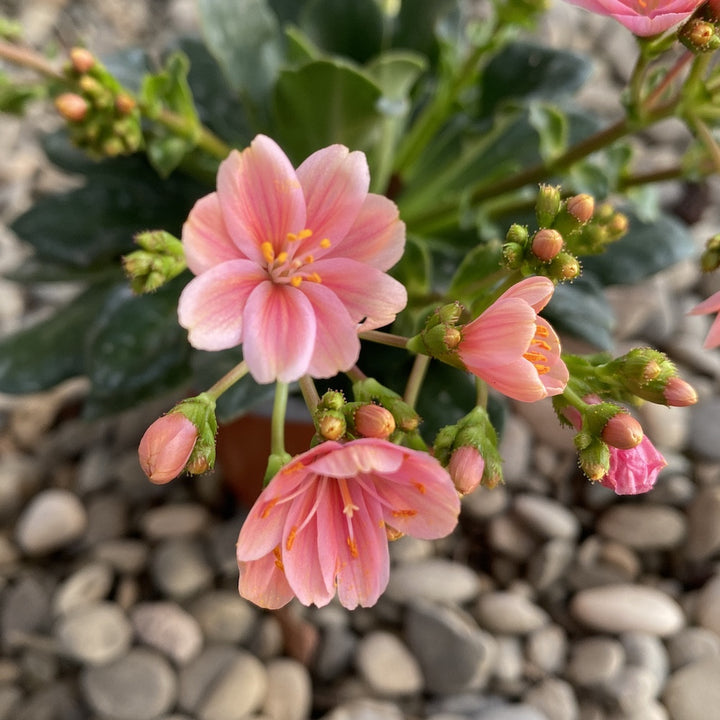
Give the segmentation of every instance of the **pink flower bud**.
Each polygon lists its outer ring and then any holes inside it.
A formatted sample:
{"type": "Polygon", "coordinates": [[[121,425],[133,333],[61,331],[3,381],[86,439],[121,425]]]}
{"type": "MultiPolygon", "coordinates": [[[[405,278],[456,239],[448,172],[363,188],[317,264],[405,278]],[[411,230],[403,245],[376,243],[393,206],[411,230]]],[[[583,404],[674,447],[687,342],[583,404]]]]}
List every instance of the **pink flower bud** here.
{"type": "Polygon", "coordinates": [[[468,445],[457,448],[452,454],[447,469],[458,492],[462,495],[468,494],[476,489],[480,484],[482,480],[485,465],[483,457],[477,449],[468,445]]]}
{"type": "Polygon", "coordinates": [[[89,107],[87,101],[81,96],[75,93],[63,93],[55,98],[54,105],[62,117],[71,122],[81,122],[85,117],[89,107]]]}
{"type": "Polygon", "coordinates": [[[70,51],[70,59],[74,69],[79,73],[84,74],[95,66],[96,60],[92,53],[85,48],[79,47],[73,47],[70,51]]]}
{"type": "Polygon", "coordinates": [[[666,401],[669,406],[683,407],[692,405],[696,403],[698,399],[695,389],[688,383],[677,376],[673,376],[668,380],[663,391],[663,395],[666,401]]]}
{"type": "Polygon", "coordinates": [[[328,410],[321,413],[316,422],[316,426],[319,434],[326,440],[339,440],[345,434],[346,428],[346,422],[340,411],[334,410],[328,410]]]}
{"type": "Polygon", "coordinates": [[[613,447],[626,450],[634,448],[641,442],[644,436],[642,427],[638,421],[629,414],[625,412],[619,412],[609,419],[603,429],[601,434],[602,440],[613,447]]]}
{"type": "Polygon", "coordinates": [[[549,261],[556,257],[561,252],[564,242],[562,235],[556,230],[546,228],[538,231],[533,238],[531,247],[534,255],[543,261],[549,261]]]}
{"type": "Polygon", "coordinates": [[[120,115],[128,115],[136,108],[136,101],[130,96],[124,93],[116,95],[115,102],[115,107],[120,115]]]}
{"type": "Polygon", "coordinates": [[[360,407],[354,414],[354,421],[356,429],[359,435],[366,437],[380,439],[386,439],[396,430],[396,424],[393,415],[385,408],[379,405],[369,404],[360,407]]]}
{"type": "Polygon", "coordinates": [[[593,217],[594,211],[594,198],[588,194],[583,193],[572,197],[568,198],[566,205],[567,211],[577,220],[582,223],[588,222],[593,217]]]}
{"type": "Polygon", "coordinates": [[[163,484],[175,478],[185,469],[198,437],[197,427],[183,414],[179,412],[172,412],[159,418],[147,429],[140,442],[138,452],[141,467],[152,483],[163,484]]]}

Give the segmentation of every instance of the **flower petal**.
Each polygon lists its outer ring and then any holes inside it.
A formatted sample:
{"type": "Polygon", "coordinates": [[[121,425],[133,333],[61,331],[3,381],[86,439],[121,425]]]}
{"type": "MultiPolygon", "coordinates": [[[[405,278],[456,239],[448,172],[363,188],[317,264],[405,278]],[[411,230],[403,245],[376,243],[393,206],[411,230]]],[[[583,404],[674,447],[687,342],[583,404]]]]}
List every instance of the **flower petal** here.
{"type": "Polygon", "coordinates": [[[717,312],[720,312],[720,291],[715,293],[703,301],[692,308],[688,313],[692,315],[699,315],[717,312]]]}
{"type": "Polygon", "coordinates": [[[313,459],[310,466],[313,472],[335,478],[351,478],[363,473],[374,473],[383,474],[395,472],[402,465],[404,449],[388,441],[372,438],[363,438],[344,445],[337,443],[324,442],[320,447],[327,448],[328,452],[313,459]]]}
{"type": "Polygon", "coordinates": [[[358,151],[350,152],[345,146],[336,144],[317,151],[308,157],[297,169],[297,176],[303,189],[307,210],[306,223],[316,241],[327,238],[331,248],[342,240],[355,221],[367,195],[370,180],[368,164],[365,155],[358,151]]]}
{"type": "Polygon", "coordinates": [[[196,202],[183,226],[182,233],[182,239],[187,265],[193,273],[197,275],[223,262],[244,257],[230,236],[225,225],[218,199],[217,193],[211,193],[196,202]]]}
{"type": "Polygon", "coordinates": [[[527,360],[521,358],[511,363],[485,368],[478,375],[497,391],[509,397],[522,402],[535,402],[548,396],[548,391],[541,379],[535,366],[527,360]]]}
{"type": "Polygon", "coordinates": [[[200,350],[223,350],[238,345],[243,339],[242,309],[255,287],[264,280],[265,274],[256,264],[248,260],[238,259],[219,264],[190,281],[181,293],[178,304],[178,318],[180,325],[189,330],[189,343],[200,350]]]}
{"type": "Polygon", "coordinates": [[[709,349],[720,345],[720,314],[714,320],[704,342],[704,348],[709,349]]]}
{"type": "Polygon", "coordinates": [[[524,279],[512,286],[499,297],[498,301],[511,298],[518,298],[526,302],[537,312],[543,309],[547,304],[551,298],[554,292],[554,284],[548,278],[537,276],[533,276],[524,279]]]}
{"type": "Polygon", "coordinates": [[[569,371],[561,357],[560,341],[552,326],[542,318],[538,317],[536,320],[537,326],[545,329],[543,339],[551,348],[543,350],[545,358],[542,364],[549,369],[540,375],[540,379],[547,391],[547,395],[552,396],[562,393],[567,385],[569,378],[569,371]]]}
{"type": "Polygon", "coordinates": [[[272,552],[260,558],[249,562],[242,561],[238,562],[239,573],[238,590],[241,596],[261,607],[269,609],[277,609],[288,603],[294,596],[293,591],[289,585],[282,570],[278,565],[272,552]]]}
{"type": "Polygon", "coordinates": [[[305,201],[302,188],[290,161],[277,144],[266,136],[258,135],[243,152],[233,151],[220,165],[217,178],[217,192],[226,226],[235,243],[246,256],[259,263],[264,262],[260,247],[263,242],[270,242],[276,254],[280,253],[286,243],[286,234],[304,229],[306,222],[305,201]]]}
{"type": "Polygon", "coordinates": [[[243,314],[245,326],[243,348],[244,358],[253,377],[259,383],[267,383],[275,381],[290,382],[298,379],[306,373],[314,351],[316,332],[316,320],[312,305],[303,292],[290,285],[277,285],[268,281],[258,285],[249,296],[243,314]]]}

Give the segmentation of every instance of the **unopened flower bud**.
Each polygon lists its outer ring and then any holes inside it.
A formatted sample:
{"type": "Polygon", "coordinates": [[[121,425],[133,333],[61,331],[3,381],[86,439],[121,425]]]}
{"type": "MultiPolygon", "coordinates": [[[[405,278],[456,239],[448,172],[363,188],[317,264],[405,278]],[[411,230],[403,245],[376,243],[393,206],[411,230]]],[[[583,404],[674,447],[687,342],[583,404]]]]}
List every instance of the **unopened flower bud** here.
{"type": "Polygon", "coordinates": [[[372,404],[365,404],[358,408],[355,413],[353,418],[356,431],[360,435],[366,437],[380,439],[386,439],[395,431],[396,427],[395,419],[390,411],[380,405],[372,404]]]}
{"type": "Polygon", "coordinates": [[[575,256],[567,252],[559,252],[551,262],[550,271],[554,279],[566,281],[572,280],[576,278],[580,275],[581,270],[579,261],[575,256]]]}
{"type": "Polygon", "coordinates": [[[124,115],[130,114],[136,108],[136,101],[128,95],[124,93],[119,93],[115,99],[115,107],[119,114],[124,115]]]}
{"type": "Polygon", "coordinates": [[[527,244],[529,238],[528,227],[515,223],[509,228],[505,238],[507,243],[514,243],[518,245],[522,248],[527,244]]]}
{"type": "Polygon", "coordinates": [[[75,93],[63,93],[55,98],[54,104],[60,115],[70,122],[80,122],[86,117],[88,109],[88,103],[83,97],[75,93]]]}
{"type": "Polygon", "coordinates": [[[667,382],[663,391],[663,395],[668,406],[683,407],[694,405],[698,399],[697,393],[691,385],[677,376],[673,376],[667,382]]]}
{"type": "Polygon", "coordinates": [[[333,410],[324,410],[319,413],[315,420],[316,427],[319,435],[328,440],[338,440],[344,436],[347,427],[345,419],[341,411],[333,410]]]}
{"type": "Polygon", "coordinates": [[[560,187],[542,184],[539,188],[536,204],[536,216],[539,227],[544,228],[550,226],[553,222],[559,211],[561,206],[561,198],[560,187]]]}
{"type": "Polygon", "coordinates": [[[629,222],[627,217],[624,213],[616,212],[612,217],[610,221],[605,225],[608,232],[608,239],[611,241],[615,241],[620,239],[627,233],[629,226],[629,222]]]}
{"type": "Polygon", "coordinates": [[[85,74],[94,67],[96,60],[92,53],[85,48],[79,47],[73,47],[69,53],[71,62],[74,69],[81,74],[85,74]]]}
{"type": "Polygon", "coordinates": [[[595,204],[594,198],[590,194],[583,193],[571,197],[567,199],[566,204],[567,211],[576,219],[582,223],[588,222],[593,217],[595,204]]]}
{"type": "Polygon", "coordinates": [[[579,465],[585,474],[591,481],[596,482],[602,480],[608,473],[610,466],[610,451],[608,445],[600,439],[587,436],[583,431],[575,436],[575,443],[578,450],[579,465]]]}
{"type": "Polygon", "coordinates": [[[555,258],[561,251],[564,244],[564,240],[562,236],[557,230],[545,228],[535,233],[533,238],[531,247],[534,255],[543,261],[548,262],[555,258]]]}
{"type": "Polygon", "coordinates": [[[198,431],[196,425],[183,414],[179,412],[171,412],[159,418],[147,429],[140,442],[138,452],[141,467],[151,482],[158,484],[164,484],[175,478],[185,469],[198,439],[198,431]]]}
{"type": "Polygon", "coordinates": [[[720,267],[720,234],[717,234],[709,239],[706,243],[706,246],[700,260],[701,267],[704,272],[712,272],[720,267]]]}
{"type": "Polygon", "coordinates": [[[523,262],[525,253],[523,246],[515,242],[503,244],[502,250],[504,265],[511,270],[519,269],[523,262]]]}
{"type": "Polygon", "coordinates": [[[602,440],[609,445],[619,449],[627,450],[637,446],[642,440],[644,436],[642,427],[638,421],[628,413],[621,411],[609,419],[603,429],[601,434],[602,440]]]}
{"type": "Polygon", "coordinates": [[[485,465],[483,457],[477,449],[471,446],[462,446],[454,450],[451,456],[447,469],[451,477],[456,489],[460,495],[466,495],[472,492],[481,484],[485,465]]]}
{"type": "Polygon", "coordinates": [[[678,38],[687,48],[696,52],[710,52],[716,49],[720,46],[720,40],[716,33],[715,25],[711,22],[706,21],[699,18],[692,18],[678,31],[678,38]]]}
{"type": "Polygon", "coordinates": [[[323,395],[318,405],[319,408],[331,410],[341,410],[345,404],[345,398],[342,392],[334,390],[328,390],[323,395]]]}

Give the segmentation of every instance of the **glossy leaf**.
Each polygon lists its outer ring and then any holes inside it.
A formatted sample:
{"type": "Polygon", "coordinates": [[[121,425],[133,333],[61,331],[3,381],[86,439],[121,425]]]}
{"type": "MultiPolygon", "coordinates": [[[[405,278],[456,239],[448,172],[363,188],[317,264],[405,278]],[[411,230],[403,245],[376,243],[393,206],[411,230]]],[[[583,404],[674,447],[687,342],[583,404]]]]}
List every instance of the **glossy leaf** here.
{"type": "Polygon", "coordinates": [[[400,11],[394,23],[393,47],[416,50],[428,58],[434,63],[437,58],[439,48],[437,38],[437,27],[444,16],[457,5],[455,0],[403,0],[400,6],[400,11]]]}
{"type": "Polygon", "coordinates": [[[551,160],[560,155],[567,148],[568,132],[568,125],[564,113],[558,108],[546,103],[534,102],[530,103],[528,119],[531,125],[538,134],[540,155],[546,161],[551,160]]]}
{"type": "Polygon", "coordinates": [[[484,288],[483,284],[487,277],[501,268],[502,244],[498,241],[478,245],[464,256],[457,269],[447,293],[448,297],[458,300],[464,304],[471,306],[478,295],[484,288]]]}

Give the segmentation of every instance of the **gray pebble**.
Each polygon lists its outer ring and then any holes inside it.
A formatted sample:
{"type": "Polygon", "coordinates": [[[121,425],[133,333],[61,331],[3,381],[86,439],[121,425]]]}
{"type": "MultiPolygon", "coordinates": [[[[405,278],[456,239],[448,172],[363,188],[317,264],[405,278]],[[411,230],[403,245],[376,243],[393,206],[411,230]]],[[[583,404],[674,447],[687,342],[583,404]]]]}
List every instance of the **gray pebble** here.
{"type": "Polygon", "coordinates": [[[700,489],[688,508],[688,532],[684,550],[687,558],[693,561],[705,560],[715,554],[720,548],[720,486],[713,486],[700,489]]]}
{"type": "Polygon", "coordinates": [[[115,720],[153,720],[158,716],[169,711],[176,701],[177,685],[176,677],[168,662],[159,654],[153,651],[141,648],[134,648],[124,657],[112,663],[98,667],[89,667],[81,674],[81,688],[86,700],[94,712],[98,713],[100,717],[115,720]]]}
{"type": "Polygon", "coordinates": [[[506,419],[500,443],[499,451],[503,461],[503,475],[506,483],[510,486],[523,483],[528,474],[530,464],[532,444],[532,434],[528,425],[522,418],[514,414],[509,414],[506,419]]]}
{"type": "Polygon", "coordinates": [[[195,714],[205,696],[215,681],[236,657],[238,651],[229,645],[205,647],[201,654],[191,661],[180,670],[179,681],[179,703],[180,709],[191,714],[195,714]]]}
{"type": "Polygon", "coordinates": [[[513,504],[513,510],[531,529],[544,537],[571,540],[575,539],[579,533],[580,527],[578,519],[571,511],[555,500],[550,498],[531,494],[520,494],[515,497],[513,504]]]}
{"type": "Polygon", "coordinates": [[[173,503],[175,504],[162,505],[146,511],[140,522],[140,527],[144,535],[150,540],[157,540],[174,537],[178,537],[198,534],[206,528],[210,519],[210,515],[204,506],[193,503],[173,503]]]}
{"type": "Polygon", "coordinates": [[[267,666],[267,673],[268,687],[266,700],[262,708],[262,714],[270,720],[305,720],[310,717],[312,706],[312,680],[305,666],[298,661],[288,658],[278,658],[269,662],[267,666]]]}
{"type": "Polygon", "coordinates": [[[620,711],[626,714],[635,714],[640,712],[654,700],[660,690],[661,686],[653,672],[647,668],[636,666],[628,666],[606,684],[604,689],[612,699],[620,711]]]}
{"type": "Polygon", "coordinates": [[[720,460],[720,443],[718,443],[718,429],[720,425],[720,398],[706,398],[693,407],[690,417],[690,428],[688,444],[690,450],[709,460],[720,460]]]}
{"type": "Polygon", "coordinates": [[[385,701],[366,699],[359,699],[347,702],[337,706],[331,711],[322,717],[322,720],[405,720],[405,716],[399,707],[392,703],[385,701]]]}
{"type": "Polygon", "coordinates": [[[375,693],[384,697],[398,697],[417,694],[423,689],[423,676],[418,662],[405,645],[396,635],[383,631],[376,631],[370,633],[361,639],[357,647],[355,662],[361,676],[375,693]]]}
{"type": "Polygon", "coordinates": [[[7,648],[12,647],[23,635],[44,629],[50,618],[50,587],[46,577],[39,574],[29,574],[20,578],[3,593],[3,601],[0,613],[0,636],[3,646],[7,648]]]}
{"type": "Polygon", "coordinates": [[[552,675],[558,674],[565,668],[568,649],[567,636],[564,628],[559,625],[552,624],[541,628],[529,634],[526,640],[525,652],[527,661],[542,674],[552,675]]]}
{"type": "Polygon", "coordinates": [[[87,514],[80,500],[72,493],[66,490],[53,488],[42,491],[33,498],[22,511],[15,528],[16,541],[22,550],[29,555],[36,556],[45,555],[65,547],[78,540],[84,533],[87,523],[87,514]]]}
{"type": "Polygon", "coordinates": [[[23,695],[22,691],[17,686],[6,684],[0,684],[0,720],[10,720],[17,715],[19,711],[20,701],[23,695]]]}
{"type": "Polygon", "coordinates": [[[686,531],[686,523],[685,516],[673,507],[651,504],[633,504],[616,504],[604,512],[596,524],[600,533],[606,537],[617,541],[637,550],[666,550],[677,546],[683,541],[686,531]]]}
{"type": "Polygon", "coordinates": [[[189,611],[198,623],[208,643],[222,643],[241,644],[246,641],[255,628],[257,620],[257,612],[251,604],[239,596],[237,592],[229,590],[212,590],[196,598],[189,606],[189,611]]]}
{"type": "Polygon", "coordinates": [[[164,540],[152,553],[150,563],[151,574],[156,585],[161,591],[171,598],[177,600],[185,600],[207,588],[211,584],[213,577],[212,571],[202,549],[197,542],[184,538],[164,540]]]}
{"type": "Polygon", "coordinates": [[[571,646],[567,672],[568,678],[575,684],[581,687],[596,687],[608,683],[618,675],[623,667],[625,659],[624,649],[618,640],[608,637],[587,637],[575,641],[571,646]]]}
{"type": "Polygon", "coordinates": [[[398,603],[406,603],[418,597],[431,601],[463,603],[473,600],[478,594],[480,585],[477,575],[465,565],[441,558],[433,558],[399,565],[392,570],[385,594],[386,598],[398,603]]]}
{"type": "Polygon", "coordinates": [[[16,709],[11,720],[85,720],[86,710],[79,698],[74,684],[56,681],[33,690],[16,709]]]}
{"type": "Polygon", "coordinates": [[[391,563],[402,564],[427,560],[435,555],[435,549],[432,541],[411,537],[413,536],[405,535],[389,544],[389,548],[391,563]]]}
{"type": "Polygon", "coordinates": [[[709,712],[714,713],[720,706],[720,658],[708,658],[684,666],[671,675],[665,687],[662,699],[670,714],[672,720],[710,720],[709,712]]]}
{"type": "Polygon", "coordinates": [[[426,690],[432,693],[457,693],[480,688],[484,685],[493,666],[496,653],[495,642],[491,635],[480,630],[470,616],[456,607],[447,606],[419,599],[408,607],[405,619],[405,631],[407,644],[419,662],[424,674],[426,690]]]}
{"type": "Polygon", "coordinates": [[[656,636],[643,633],[632,632],[622,634],[619,639],[624,648],[627,665],[645,668],[650,671],[655,679],[657,688],[654,695],[656,695],[666,680],[669,670],[669,660],[668,653],[662,641],[656,636]]]}
{"type": "Polygon", "coordinates": [[[316,677],[323,682],[328,682],[339,678],[350,666],[353,660],[358,641],[356,635],[347,627],[339,625],[330,625],[322,630],[318,646],[313,659],[313,670],[316,677]]]}
{"type": "Polygon", "coordinates": [[[521,704],[499,706],[480,712],[475,718],[475,720],[550,720],[544,712],[530,705],[521,704]]]}
{"type": "Polygon", "coordinates": [[[482,486],[479,487],[473,492],[462,499],[462,512],[472,518],[479,520],[483,520],[503,512],[509,503],[508,490],[502,485],[493,489],[489,489],[482,486]]]}
{"type": "Polygon", "coordinates": [[[578,720],[579,710],[577,699],[572,686],[562,679],[550,677],[542,681],[528,690],[523,697],[524,702],[544,713],[549,720],[578,720]]]}
{"type": "Polygon", "coordinates": [[[119,538],[102,541],[94,549],[94,555],[98,560],[109,563],[118,573],[135,575],[141,572],[145,567],[147,563],[149,552],[148,546],[142,541],[130,538],[119,538]]]}
{"type": "Polygon", "coordinates": [[[477,602],[475,613],[481,625],[493,633],[514,635],[530,633],[548,624],[549,620],[547,613],[527,598],[517,593],[507,592],[490,592],[482,595],[477,602]]]}
{"type": "Polygon", "coordinates": [[[102,665],[118,659],[129,650],[132,639],[132,628],[124,613],[118,605],[108,602],[96,602],[80,605],[61,617],[56,624],[54,633],[63,652],[77,661],[92,665],[102,665]]]}
{"type": "Polygon", "coordinates": [[[106,493],[92,497],[87,500],[88,523],[83,539],[83,545],[93,547],[102,542],[111,539],[120,538],[126,535],[128,531],[128,515],[129,511],[127,499],[117,493],[110,494],[106,493]]]}
{"type": "Polygon", "coordinates": [[[539,593],[552,588],[561,580],[572,563],[575,551],[575,544],[560,538],[546,541],[529,560],[527,570],[527,579],[539,593]]]}
{"type": "Polygon", "coordinates": [[[174,602],[146,602],[136,605],[132,608],[130,616],[132,624],[139,639],[158,650],[178,664],[186,663],[198,655],[203,645],[203,638],[201,629],[194,617],[174,602]]]}
{"type": "Polygon", "coordinates": [[[501,693],[515,695],[524,687],[523,670],[523,652],[521,642],[518,637],[501,635],[495,636],[496,646],[496,654],[493,669],[493,684],[501,693]]]}
{"type": "Polygon", "coordinates": [[[670,664],[674,670],[685,665],[707,658],[720,658],[720,637],[713,631],[700,627],[687,627],[680,631],[669,640],[668,649],[670,664]]]}
{"type": "Polygon", "coordinates": [[[491,518],[488,529],[488,541],[493,550],[515,560],[524,561],[532,555],[537,547],[537,539],[529,529],[516,517],[506,514],[500,514],[491,518]]]}
{"type": "Polygon", "coordinates": [[[99,562],[89,562],[65,579],[54,595],[52,604],[54,615],[64,614],[83,604],[104,600],[109,594],[114,578],[112,569],[107,563],[99,562]]]}
{"type": "Polygon", "coordinates": [[[720,637],[720,573],[712,578],[702,587],[697,596],[695,612],[697,619],[699,625],[712,631],[720,637]]]}
{"type": "Polygon", "coordinates": [[[624,584],[612,584],[580,591],[573,598],[570,605],[571,613],[575,618],[589,627],[611,633],[620,633],[628,631],[644,632],[662,637],[670,636],[685,626],[685,618],[681,608],[669,595],[649,586],[624,584]]]}

